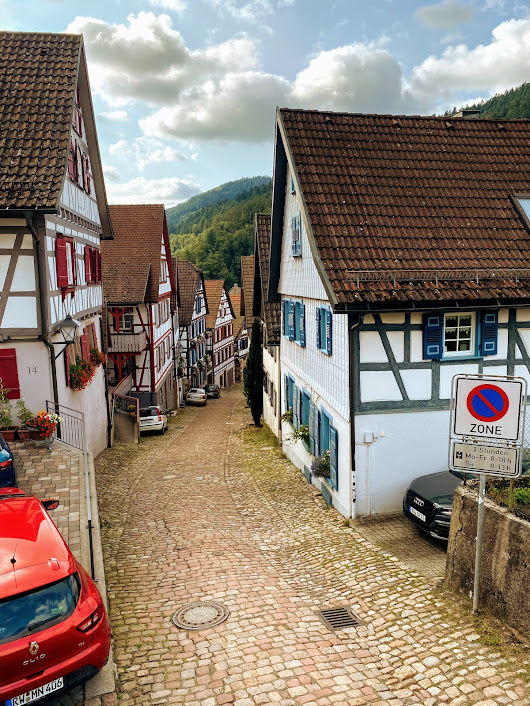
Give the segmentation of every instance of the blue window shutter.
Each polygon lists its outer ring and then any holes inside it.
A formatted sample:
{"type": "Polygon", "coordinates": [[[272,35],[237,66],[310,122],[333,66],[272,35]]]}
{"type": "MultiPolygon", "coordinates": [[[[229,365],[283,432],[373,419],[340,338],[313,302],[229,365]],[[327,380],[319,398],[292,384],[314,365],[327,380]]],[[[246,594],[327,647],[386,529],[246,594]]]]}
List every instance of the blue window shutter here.
{"type": "Polygon", "coordinates": [[[289,408],[289,392],[288,379],[287,375],[284,375],[284,393],[285,407],[285,411],[287,412],[289,408]]]}
{"type": "Polygon", "coordinates": [[[334,489],[338,489],[338,434],[336,429],[330,424],[329,433],[329,441],[330,463],[330,484],[334,489]]]}
{"type": "Polygon", "coordinates": [[[317,455],[316,450],[317,443],[316,440],[317,436],[316,419],[316,409],[314,404],[311,401],[309,404],[309,429],[310,447],[310,451],[313,456],[317,455]]]}
{"type": "Polygon", "coordinates": [[[301,254],[301,243],[300,220],[300,214],[296,214],[298,215],[293,216],[291,220],[292,249],[292,255],[297,256],[301,254]]]}
{"type": "Polygon", "coordinates": [[[283,299],[282,302],[283,327],[283,334],[284,336],[288,336],[288,304],[287,300],[283,299]]]}
{"type": "Polygon", "coordinates": [[[316,440],[315,451],[317,456],[320,456],[321,452],[321,438],[320,440],[321,432],[321,412],[317,408],[316,413],[316,431],[315,442],[316,440]]]}
{"type": "Polygon", "coordinates": [[[497,352],[498,312],[482,312],[481,331],[481,353],[483,356],[490,355],[495,355],[497,352]]]}
{"type": "Polygon", "coordinates": [[[326,310],[326,351],[328,355],[332,355],[332,314],[330,310],[326,310]]]}
{"type": "Polygon", "coordinates": [[[301,213],[298,213],[297,218],[298,238],[298,249],[297,254],[301,256],[302,250],[302,246],[301,248],[302,243],[301,234],[301,213]]]}
{"type": "Polygon", "coordinates": [[[295,306],[294,302],[288,302],[288,336],[290,340],[294,340],[294,326],[295,306]]]}
{"type": "Polygon", "coordinates": [[[321,344],[321,313],[322,311],[320,307],[317,307],[316,312],[316,329],[317,349],[321,350],[322,345],[321,344]]]}
{"type": "Polygon", "coordinates": [[[297,386],[293,384],[293,427],[297,430],[300,424],[299,417],[299,390],[297,386]]]}
{"type": "Polygon", "coordinates": [[[441,359],[443,351],[443,314],[424,314],[423,319],[423,355],[424,359],[441,359]]]}
{"type": "Polygon", "coordinates": [[[305,304],[301,302],[300,309],[300,345],[305,348],[305,304]]]}

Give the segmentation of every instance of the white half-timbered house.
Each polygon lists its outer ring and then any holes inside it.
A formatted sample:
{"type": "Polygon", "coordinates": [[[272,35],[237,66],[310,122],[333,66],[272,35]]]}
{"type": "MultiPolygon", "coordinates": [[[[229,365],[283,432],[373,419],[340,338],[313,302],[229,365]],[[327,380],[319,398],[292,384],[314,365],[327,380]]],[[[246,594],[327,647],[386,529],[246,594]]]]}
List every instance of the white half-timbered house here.
{"type": "Polygon", "coordinates": [[[173,345],[174,341],[171,297],[177,293],[164,206],[160,204],[148,205],[110,205],[109,209],[114,231],[114,240],[103,245],[103,282],[107,319],[108,342],[107,363],[110,386],[116,388],[119,384],[119,392],[138,398],[142,407],[157,403],[164,410],[173,409],[178,403],[176,392],[173,345]]]}
{"type": "Polygon", "coordinates": [[[193,387],[202,387],[207,383],[208,367],[208,352],[210,348],[206,323],[206,318],[209,311],[202,271],[190,262],[185,260],[179,260],[177,264],[179,289],[179,316],[180,346],[182,353],[182,368],[186,391],[193,387]]]}
{"type": "Polygon", "coordinates": [[[280,302],[268,302],[267,297],[267,292],[269,277],[270,239],[270,227],[271,219],[269,215],[261,214],[256,214],[255,226],[253,308],[253,315],[260,318],[262,325],[263,370],[263,416],[266,423],[276,436],[280,436],[281,425],[280,418],[280,400],[281,380],[279,358],[281,314],[280,302]]]}
{"type": "Polygon", "coordinates": [[[102,348],[102,297],[100,243],[112,237],[82,36],[74,35],[0,32],[0,56],[4,76],[0,89],[3,137],[0,149],[0,375],[11,400],[22,398],[34,413],[45,408],[48,401],[85,414],[87,449],[97,455],[107,444],[108,420],[103,367],[97,364],[88,384],[81,387],[70,372],[81,358],[89,364],[102,348]],[[76,344],[65,348],[59,325],[69,315],[81,324],[76,344]]]}
{"type": "Polygon", "coordinates": [[[282,303],[280,355],[282,383],[282,413],[288,412],[282,426],[284,452],[308,475],[314,459],[329,450],[330,478],[314,478],[325,498],[347,517],[399,511],[406,488],[413,477],[448,469],[449,414],[452,377],[459,372],[530,377],[530,122],[523,120],[495,120],[357,115],[282,109],[277,114],[270,259],[269,300],[282,303]],[[309,432],[303,439],[288,439],[303,423],[309,432]]]}
{"type": "Polygon", "coordinates": [[[208,356],[208,382],[216,383],[221,387],[231,386],[234,382],[234,323],[235,317],[228,291],[224,280],[205,280],[205,287],[209,313],[206,318],[206,325],[210,344],[208,356]]]}

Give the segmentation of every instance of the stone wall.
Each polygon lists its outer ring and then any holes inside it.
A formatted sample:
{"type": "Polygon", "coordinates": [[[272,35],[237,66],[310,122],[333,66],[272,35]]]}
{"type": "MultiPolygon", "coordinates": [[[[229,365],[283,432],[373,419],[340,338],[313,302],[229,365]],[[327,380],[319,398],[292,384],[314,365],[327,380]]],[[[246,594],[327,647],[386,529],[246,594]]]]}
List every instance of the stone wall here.
{"type": "Polygon", "coordinates": [[[117,442],[133,444],[134,443],[139,443],[139,425],[135,418],[127,413],[119,411],[114,412],[113,442],[117,442]]]}
{"type": "MultiPolygon", "coordinates": [[[[530,593],[528,589],[530,582],[530,523],[520,519],[486,499],[485,510],[481,574],[479,593],[479,605],[518,630],[530,633],[530,593]]],[[[461,486],[455,492],[448,549],[445,580],[448,587],[470,595],[473,590],[478,499],[477,490],[467,486],[461,486]]]]}

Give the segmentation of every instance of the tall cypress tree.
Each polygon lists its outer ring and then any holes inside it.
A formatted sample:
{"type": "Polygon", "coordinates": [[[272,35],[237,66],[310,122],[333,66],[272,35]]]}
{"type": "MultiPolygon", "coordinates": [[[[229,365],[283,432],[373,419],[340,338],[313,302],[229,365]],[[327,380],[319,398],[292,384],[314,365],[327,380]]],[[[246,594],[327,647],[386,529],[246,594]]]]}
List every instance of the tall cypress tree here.
{"type": "Polygon", "coordinates": [[[263,410],[263,374],[262,351],[262,342],[261,325],[259,320],[255,319],[252,326],[251,333],[251,339],[245,372],[244,393],[251,411],[254,422],[257,427],[261,426],[261,418],[263,410]]]}

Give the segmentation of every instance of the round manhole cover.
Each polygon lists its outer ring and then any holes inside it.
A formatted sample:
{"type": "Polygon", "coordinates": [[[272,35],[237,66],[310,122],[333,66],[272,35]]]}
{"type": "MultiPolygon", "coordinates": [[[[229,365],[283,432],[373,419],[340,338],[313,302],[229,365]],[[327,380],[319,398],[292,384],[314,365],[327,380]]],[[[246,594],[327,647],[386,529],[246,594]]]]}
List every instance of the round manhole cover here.
{"type": "Polygon", "coordinates": [[[221,604],[213,601],[192,603],[183,606],[173,614],[173,622],[177,627],[189,630],[196,630],[215,626],[225,621],[230,614],[228,609],[221,604]]]}

